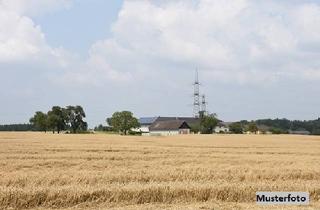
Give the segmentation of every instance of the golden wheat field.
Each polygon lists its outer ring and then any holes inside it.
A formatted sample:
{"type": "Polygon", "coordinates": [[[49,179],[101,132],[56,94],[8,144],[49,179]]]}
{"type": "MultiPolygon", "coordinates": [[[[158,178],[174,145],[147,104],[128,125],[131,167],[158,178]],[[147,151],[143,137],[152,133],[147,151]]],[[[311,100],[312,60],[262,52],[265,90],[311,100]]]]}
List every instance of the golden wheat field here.
{"type": "Polygon", "coordinates": [[[306,191],[310,193],[311,202],[309,206],[300,207],[288,206],[272,207],[278,209],[320,209],[320,137],[307,136],[237,135],[192,135],[168,137],[140,137],[99,134],[76,135],[64,134],[57,135],[40,133],[0,133],[0,209],[160,209],[270,209],[271,206],[257,206],[255,202],[255,191],[306,191]]]}

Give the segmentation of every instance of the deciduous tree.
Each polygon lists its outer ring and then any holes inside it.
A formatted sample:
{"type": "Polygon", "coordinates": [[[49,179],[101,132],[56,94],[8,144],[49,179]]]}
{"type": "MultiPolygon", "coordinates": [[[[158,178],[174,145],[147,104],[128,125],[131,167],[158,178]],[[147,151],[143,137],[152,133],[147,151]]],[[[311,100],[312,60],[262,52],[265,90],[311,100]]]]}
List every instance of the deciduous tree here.
{"type": "Polygon", "coordinates": [[[243,132],[243,128],[241,123],[240,122],[237,122],[230,124],[229,129],[230,132],[236,134],[242,134],[243,132]]]}
{"type": "Polygon", "coordinates": [[[32,125],[33,125],[36,130],[42,131],[46,132],[49,126],[48,123],[48,118],[47,114],[44,113],[40,111],[39,111],[37,112],[36,112],[34,116],[29,120],[32,125]]]}
{"type": "Polygon", "coordinates": [[[48,123],[50,128],[52,129],[53,133],[56,131],[59,133],[63,130],[66,129],[67,123],[67,114],[66,109],[62,108],[58,106],[54,106],[48,113],[48,123]]]}
{"type": "Polygon", "coordinates": [[[128,111],[123,111],[121,112],[115,112],[112,116],[112,117],[107,119],[108,124],[112,126],[114,130],[120,132],[125,135],[127,135],[128,131],[129,131],[133,128],[135,128],[139,127],[139,123],[137,119],[133,116],[132,112],[128,111]]]}
{"type": "Polygon", "coordinates": [[[78,131],[83,131],[87,130],[87,123],[83,120],[86,116],[86,115],[82,107],[80,106],[67,106],[66,111],[67,117],[67,121],[70,126],[72,132],[75,133],[78,131]]]}
{"type": "Polygon", "coordinates": [[[248,125],[248,131],[252,133],[257,133],[258,129],[258,128],[255,122],[250,122],[248,125]]]}
{"type": "Polygon", "coordinates": [[[201,118],[200,126],[200,130],[202,134],[212,134],[214,129],[217,125],[218,123],[218,119],[217,119],[215,114],[210,114],[208,115],[203,115],[201,118]]]}

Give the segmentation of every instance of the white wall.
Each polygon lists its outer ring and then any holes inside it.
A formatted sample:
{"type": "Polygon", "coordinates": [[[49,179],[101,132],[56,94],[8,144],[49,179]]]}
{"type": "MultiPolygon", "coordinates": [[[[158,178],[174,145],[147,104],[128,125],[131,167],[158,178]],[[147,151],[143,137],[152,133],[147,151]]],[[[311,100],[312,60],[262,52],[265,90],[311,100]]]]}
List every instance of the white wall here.
{"type": "Polygon", "coordinates": [[[168,136],[175,135],[179,135],[179,130],[174,130],[176,131],[150,131],[150,136],[168,136]]]}
{"type": "Polygon", "coordinates": [[[145,125],[142,125],[140,128],[132,129],[132,131],[139,132],[143,132],[148,133],[149,131],[149,126],[145,125]]]}
{"type": "Polygon", "coordinates": [[[229,128],[224,126],[216,126],[214,130],[215,133],[220,133],[221,132],[228,133],[229,132],[229,128]]]}

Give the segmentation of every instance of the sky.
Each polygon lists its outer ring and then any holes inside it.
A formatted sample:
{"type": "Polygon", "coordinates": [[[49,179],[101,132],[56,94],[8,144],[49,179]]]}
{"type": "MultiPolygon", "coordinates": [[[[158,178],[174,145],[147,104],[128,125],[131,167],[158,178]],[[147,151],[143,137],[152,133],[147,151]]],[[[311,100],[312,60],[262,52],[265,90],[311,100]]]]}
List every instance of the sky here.
{"type": "Polygon", "coordinates": [[[130,110],[136,117],[149,116],[191,116],[193,112],[193,83],[196,69],[198,69],[201,84],[200,93],[206,95],[208,110],[224,121],[248,120],[266,118],[315,119],[320,116],[320,29],[320,1],[312,0],[271,0],[267,1],[259,0],[126,0],[122,1],[88,0],[0,0],[0,124],[17,123],[26,123],[36,110],[46,112],[53,106],[82,105],[85,109],[90,128],[101,123],[115,111],[130,110]]]}

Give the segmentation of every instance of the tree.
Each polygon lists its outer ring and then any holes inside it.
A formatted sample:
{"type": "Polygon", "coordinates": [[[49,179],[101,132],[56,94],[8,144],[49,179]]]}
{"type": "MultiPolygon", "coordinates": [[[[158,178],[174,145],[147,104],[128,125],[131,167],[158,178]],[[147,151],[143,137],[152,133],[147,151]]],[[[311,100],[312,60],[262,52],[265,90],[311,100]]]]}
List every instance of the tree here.
{"type": "Polygon", "coordinates": [[[68,122],[72,131],[72,133],[75,133],[80,130],[81,131],[83,131],[87,130],[87,123],[83,120],[86,116],[84,111],[82,107],[80,106],[67,106],[66,111],[67,118],[67,122],[68,122]]]}
{"type": "Polygon", "coordinates": [[[239,122],[234,123],[230,124],[229,129],[230,132],[236,134],[242,134],[243,132],[243,128],[241,123],[239,122]]]}
{"type": "Polygon", "coordinates": [[[217,119],[215,114],[210,114],[208,115],[203,115],[201,119],[200,126],[200,132],[203,134],[212,134],[214,129],[217,125],[218,123],[218,119],[217,119]]]}
{"type": "Polygon", "coordinates": [[[39,112],[36,112],[34,116],[29,120],[32,125],[33,125],[36,130],[42,131],[46,132],[49,126],[48,125],[48,118],[47,114],[46,114],[42,112],[38,111],[39,112]]]}
{"type": "Polygon", "coordinates": [[[107,119],[108,124],[113,127],[114,130],[120,132],[125,135],[127,135],[128,131],[129,131],[133,128],[137,128],[140,126],[138,120],[133,115],[130,111],[123,111],[121,112],[115,112],[112,116],[112,117],[107,119]]]}
{"type": "Polygon", "coordinates": [[[252,133],[257,133],[258,129],[258,128],[255,122],[250,122],[248,125],[248,131],[252,133]]]}
{"type": "Polygon", "coordinates": [[[62,108],[58,106],[54,106],[51,111],[48,112],[48,123],[50,128],[51,128],[53,132],[53,134],[56,130],[59,134],[62,130],[66,129],[67,125],[67,114],[66,109],[62,108]]]}
{"type": "Polygon", "coordinates": [[[190,131],[193,133],[198,134],[200,131],[200,124],[198,123],[194,123],[196,124],[191,124],[190,127],[191,127],[190,131]]]}

